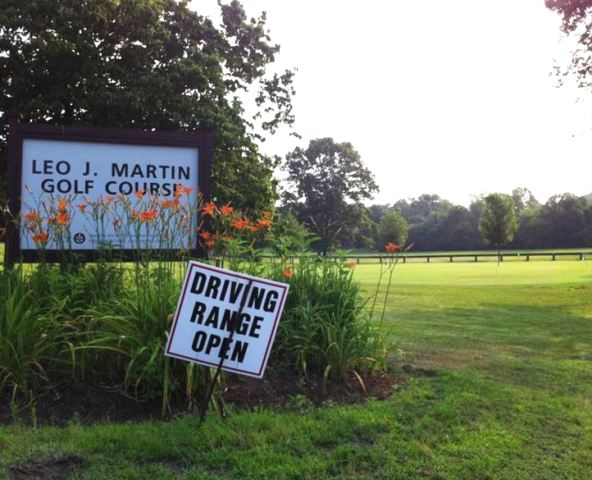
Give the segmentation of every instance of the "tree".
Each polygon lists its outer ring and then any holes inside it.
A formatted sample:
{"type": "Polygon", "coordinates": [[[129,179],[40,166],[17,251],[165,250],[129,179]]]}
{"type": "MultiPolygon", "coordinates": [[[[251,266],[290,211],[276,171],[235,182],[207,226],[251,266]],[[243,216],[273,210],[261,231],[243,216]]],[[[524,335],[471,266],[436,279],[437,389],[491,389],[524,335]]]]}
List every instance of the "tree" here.
{"type": "Polygon", "coordinates": [[[592,16],[589,15],[592,8],[592,0],[545,0],[546,6],[562,15],[563,19],[562,30],[567,33],[578,36],[577,40],[579,44],[573,51],[570,64],[565,68],[556,68],[556,72],[558,76],[560,85],[564,83],[564,79],[568,77],[574,77],[576,82],[579,87],[588,89],[592,88],[592,43],[591,39],[592,25],[592,16]]]}
{"type": "Polygon", "coordinates": [[[540,204],[533,194],[528,188],[519,187],[512,190],[512,195],[518,214],[526,208],[533,208],[540,207],[540,204]]]}
{"type": "Polygon", "coordinates": [[[592,242],[592,205],[585,198],[566,193],[562,195],[553,195],[540,210],[539,219],[539,229],[538,236],[542,239],[542,243],[547,246],[563,248],[573,248],[589,246],[592,242]]]}
{"type": "Polygon", "coordinates": [[[479,223],[479,231],[484,241],[489,244],[495,246],[499,253],[501,246],[512,241],[517,228],[515,205],[511,196],[505,194],[495,193],[485,197],[482,211],[479,223]]]}
{"type": "Polygon", "coordinates": [[[399,245],[403,245],[406,243],[409,229],[407,221],[405,219],[398,211],[391,209],[383,215],[378,226],[378,240],[377,249],[382,250],[385,244],[391,242],[399,245]]]}
{"type": "Polygon", "coordinates": [[[11,112],[19,112],[25,121],[59,124],[190,131],[212,128],[216,133],[213,175],[213,194],[222,202],[231,201],[246,209],[261,209],[271,205],[276,197],[272,176],[274,160],[260,156],[253,130],[274,132],[281,124],[292,124],[292,71],[271,75],[266,74],[267,67],[273,62],[280,47],[272,44],[265,28],[265,15],[257,19],[248,19],[239,1],[221,4],[222,22],[218,28],[208,19],[189,9],[187,0],[38,0],[32,1],[0,0],[0,150],[5,151],[8,117],[11,112]],[[255,103],[260,116],[248,120],[239,92],[255,91],[255,103]]]}
{"type": "Polygon", "coordinates": [[[303,223],[320,237],[320,247],[325,252],[345,241],[351,241],[353,235],[369,222],[367,211],[361,200],[372,198],[372,194],[378,190],[372,174],[363,164],[359,154],[349,142],[337,143],[331,138],[321,138],[310,141],[308,148],[304,149],[299,147],[287,155],[284,168],[287,172],[287,188],[283,195],[285,204],[295,212],[303,223]]]}

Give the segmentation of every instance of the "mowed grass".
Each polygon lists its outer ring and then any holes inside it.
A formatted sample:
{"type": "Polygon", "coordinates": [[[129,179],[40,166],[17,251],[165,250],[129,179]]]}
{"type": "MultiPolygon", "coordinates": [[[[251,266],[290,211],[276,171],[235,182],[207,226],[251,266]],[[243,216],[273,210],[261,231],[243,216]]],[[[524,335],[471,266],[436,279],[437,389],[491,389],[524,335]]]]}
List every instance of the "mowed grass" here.
{"type": "MultiPolygon", "coordinates": [[[[10,466],[55,460],[55,455],[76,454],[84,462],[68,478],[93,479],[200,478],[257,479],[339,478],[344,479],[592,479],[592,264],[583,261],[547,262],[428,264],[398,264],[382,327],[390,339],[395,367],[416,372],[405,385],[396,385],[391,399],[354,406],[308,408],[306,402],[295,402],[302,408],[291,412],[258,411],[234,413],[224,421],[211,415],[203,426],[192,416],[174,421],[133,424],[28,429],[16,426],[0,428],[0,476],[10,478],[10,466]]],[[[373,293],[379,273],[379,265],[359,265],[355,274],[369,293],[373,293]]]]}

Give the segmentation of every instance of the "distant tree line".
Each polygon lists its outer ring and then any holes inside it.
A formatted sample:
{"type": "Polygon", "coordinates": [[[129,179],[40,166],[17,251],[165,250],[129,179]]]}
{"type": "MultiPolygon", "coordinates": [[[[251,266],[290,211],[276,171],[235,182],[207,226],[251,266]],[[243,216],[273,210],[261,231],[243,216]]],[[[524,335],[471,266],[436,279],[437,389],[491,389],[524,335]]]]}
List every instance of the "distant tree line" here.
{"type": "MultiPolygon", "coordinates": [[[[368,210],[373,227],[367,232],[372,239],[376,248],[381,249],[385,239],[385,226],[393,222],[392,218],[397,215],[407,223],[401,229],[407,231],[407,235],[402,236],[408,244],[413,242],[415,251],[454,250],[468,250],[481,249],[491,247],[484,243],[479,227],[484,205],[484,197],[474,198],[469,207],[457,205],[436,195],[423,194],[417,198],[398,201],[391,205],[372,205],[368,210]]],[[[503,246],[507,248],[555,248],[588,247],[592,246],[592,195],[579,197],[569,193],[551,196],[546,203],[541,204],[527,188],[517,188],[512,193],[511,197],[515,214],[516,226],[512,241],[503,246]]],[[[361,241],[354,246],[363,247],[365,242],[361,241]]]]}

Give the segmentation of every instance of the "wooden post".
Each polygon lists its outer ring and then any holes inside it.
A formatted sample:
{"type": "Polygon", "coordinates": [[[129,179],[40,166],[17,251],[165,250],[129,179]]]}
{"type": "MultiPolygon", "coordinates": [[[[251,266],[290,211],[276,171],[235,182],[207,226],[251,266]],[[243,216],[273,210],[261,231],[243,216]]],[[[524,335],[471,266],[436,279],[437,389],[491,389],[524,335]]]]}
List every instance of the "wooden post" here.
{"type": "Polygon", "coordinates": [[[427,263],[430,263],[430,258],[431,257],[427,256],[426,255],[427,263]]]}
{"type": "Polygon", "coordinates": [[[450,263],[454,262],[453,261],[453,256],[450,256],[450,263]]]}
{"type": "Polygon", "coordinates": [[[556,256],[554,253],[552,256],[552,261],[555,261],[556,260],[556,256]]]}
{"type": "Polygon", "coordinates": [[[474,262],[477,262],[478,261],[478,257],[476,254],[474,257],[474,262]]]}

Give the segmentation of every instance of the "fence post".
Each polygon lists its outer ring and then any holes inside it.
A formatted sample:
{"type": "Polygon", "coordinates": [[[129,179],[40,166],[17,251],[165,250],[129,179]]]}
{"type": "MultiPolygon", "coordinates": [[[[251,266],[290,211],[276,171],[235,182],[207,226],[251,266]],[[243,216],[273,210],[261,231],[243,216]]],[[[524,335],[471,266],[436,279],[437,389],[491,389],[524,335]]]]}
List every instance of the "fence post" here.
{"type": "Polygon", "coordinates": [[[476,254],[474,257],[474,262],[477,262],[478,261],[478,257],[476,254]]]}
{"type": "Polygon", "coordinates": [[[552,256],[552,261],[555,261],[556,260],[556,256],[554,253],[552,256]]]}
{"type": "Polygon", "coordinates": [[[430,263],[430,258],[431,257],[427,256],[426,255],[427,263],[430,263]]]}
{"type": "Polygon", "coordinates": [[[454,262],[453,261],[453,256],[450,256],[450,263],[454,262]]]}

